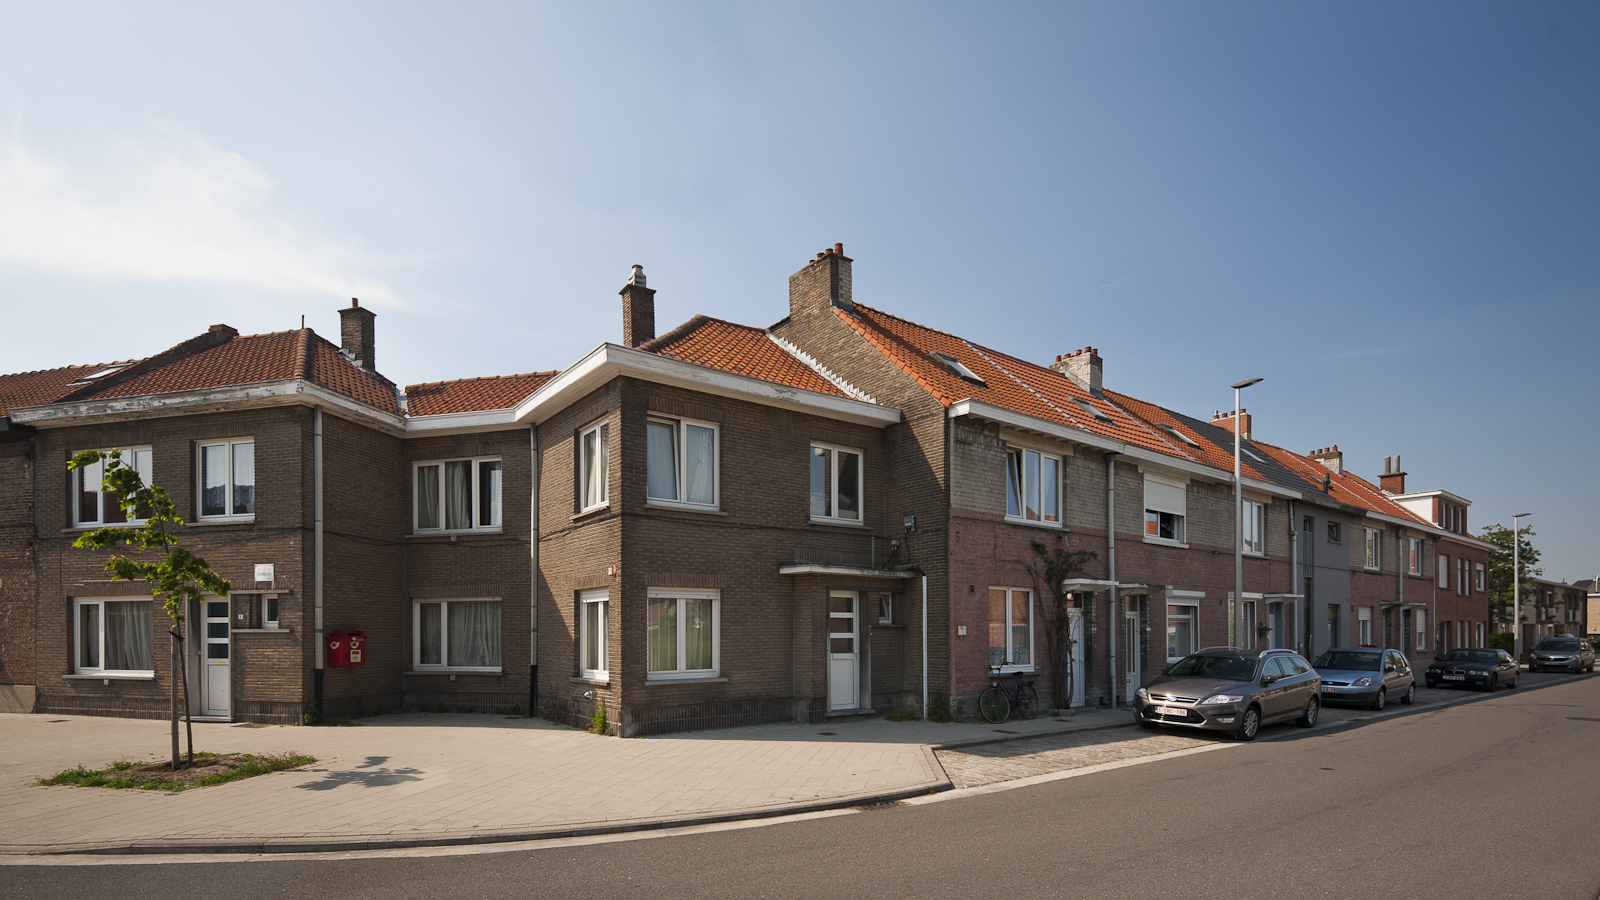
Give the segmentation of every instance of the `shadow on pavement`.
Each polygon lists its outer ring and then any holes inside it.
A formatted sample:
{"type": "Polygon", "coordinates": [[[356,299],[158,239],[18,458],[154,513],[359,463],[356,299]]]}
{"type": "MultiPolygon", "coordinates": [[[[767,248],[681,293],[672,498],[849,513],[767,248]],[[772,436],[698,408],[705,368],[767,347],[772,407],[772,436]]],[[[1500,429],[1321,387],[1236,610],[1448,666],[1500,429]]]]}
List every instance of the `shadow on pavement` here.
{"type": "Polygon", "coordinates": [[[410,781],[420,780],[423,770],[412,768],[389,769],[382,765],[390,758],[385,756],[368,756],[363,764],[352,770],[337,771],[324,769],[311,769],[306,771],[323,773],[324,777],[317,781],[296,785],[297,789],[319,791],[331,790],[344,785],[355,785],[369,788],[390,786],[410,781]]]}

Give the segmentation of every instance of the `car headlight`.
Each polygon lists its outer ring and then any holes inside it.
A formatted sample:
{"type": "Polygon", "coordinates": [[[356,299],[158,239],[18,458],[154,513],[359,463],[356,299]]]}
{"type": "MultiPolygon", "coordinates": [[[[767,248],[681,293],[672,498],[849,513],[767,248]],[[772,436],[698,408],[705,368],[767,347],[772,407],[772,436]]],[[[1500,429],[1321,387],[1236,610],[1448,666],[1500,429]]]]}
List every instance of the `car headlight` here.
{"type": "Polygon", "coordinates": [[[1353,686],[1361,687],[1370,686],[1372,683],[1372,677],[1362,677],[1357,679],[1353,682],[1353,686]]]}
{"type": "Polygon", "coordinates": [[[1141,687],[1136,691],[1138,699],[1149,701],[1149,695],[1146,689],[1141,687]]]}
{"type": "Polygon", "coordinates": [[[1235,703],[1239,703],[1244,699],[1242,696],[1217,694],[1207,698],[1203,701],[1201,705],[1218,705],[1235,703]]]}

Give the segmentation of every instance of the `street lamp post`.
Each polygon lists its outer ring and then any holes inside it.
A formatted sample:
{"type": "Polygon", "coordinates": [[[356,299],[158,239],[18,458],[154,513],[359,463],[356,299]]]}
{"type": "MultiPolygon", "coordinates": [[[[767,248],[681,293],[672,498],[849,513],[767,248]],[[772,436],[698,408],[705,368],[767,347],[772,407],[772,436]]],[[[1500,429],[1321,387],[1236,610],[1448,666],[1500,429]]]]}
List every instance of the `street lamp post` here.
{"type": "Polygon", "coordinates": [[[1235,392],[1235,412],[1233,428],[1235,434],[1234,449],[1234,467],[1235,549],[1234,571],[1235,579],[1233,620],[1234,628],[1234,642],[1241,647],[1245,644],[1245,625],[1243,616],[1242,561],[1243,523],[1241,464],[1242,428],[1241,390],[1264,380],[1258,377],[1238,382],[1231,386],[1235,392]]]}
{"type": "Polygon", "coordinates": [[[1510,617],[1510,625],[1513,635],[1513,657],[1520,670],[1521,650],[1520,623],[1520,524],[1518,520],[1532,514],[1522,513],[1513,515],[1513,542],[1514,564],[1513,578],[1514,588],[1514,599],[1510,617]]]}

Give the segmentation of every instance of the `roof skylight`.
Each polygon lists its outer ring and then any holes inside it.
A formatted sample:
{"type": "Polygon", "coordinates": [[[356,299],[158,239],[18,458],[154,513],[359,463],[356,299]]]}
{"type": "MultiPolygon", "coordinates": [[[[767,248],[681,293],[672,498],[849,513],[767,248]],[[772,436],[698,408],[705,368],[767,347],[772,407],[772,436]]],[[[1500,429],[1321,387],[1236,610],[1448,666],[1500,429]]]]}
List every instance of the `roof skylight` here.
{"type": "Polygon", "coordinates": [[[1074,399],[1074,401],[1079,407],[1099,421],[1109,422],[1112,421],[1110,417],[1087,401],[1080,399],[1074,399]]]}
{"type": "Polygon", "coordinates": [[[129,367],[133,363],[122,363],[108,366],[90,374],[81,377],[73,382],[73,384],[83,384],[103,378],[129,367]]]}
{"type": "Polygon", "coordinates": [[[929,355],[959,377],[981,384],[986,384],[983,380],[956,358],[947,354],[932,350],[929,355]]]}
{"type": "Polygon", "coordinates": [[[1198,442],[1171,425],[1163,425],[1164,429],[1180,441],[1187,444],[1198,447],[1198,442]]]}

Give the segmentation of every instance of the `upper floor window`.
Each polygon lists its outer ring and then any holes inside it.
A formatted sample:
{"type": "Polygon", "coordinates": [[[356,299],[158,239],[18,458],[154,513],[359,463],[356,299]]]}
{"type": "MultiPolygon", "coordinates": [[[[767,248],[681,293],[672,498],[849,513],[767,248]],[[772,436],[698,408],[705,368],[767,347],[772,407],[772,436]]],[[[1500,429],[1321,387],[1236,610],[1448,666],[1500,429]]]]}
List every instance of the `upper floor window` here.
{"type": "Polygon", "coordinates": [[[151,601],[79,600],[76,604],[74,625],[75,671],[79,674],[94,674],[115,672],[133,674],[153,674],[153,625],[151,601]]]}
{"type": "Polygon", "coordinates": [[[1327,522],[1327,540],[1331,543],[1342,543],[1342,523],[1334,521],[1327,522]]]}
{"type": "Polygon", "coordinates": [[[1186,484],[1159,480],[1146,473],[1144,486],[1145,502],[1145,532],[1147,540],[1155,539],[1182,543],[1185,539],[1186,497],[1186,484]]]}
{"type": "Polygon", "coordinates": [[[579,440],[579,458],[580,510],[584,512],[606,506],[608,501],[609,445],[609,425],[603,422],[580,433],[579,440]]]}
{"type": "Polygon", "coordinates": [[[1407,538],[1408,553],[1407,568],[1410,575],[1423,575],[1423,552],[1422,540],[1418,538],[1407,538]]]}
{"type": "Polygon", "coordinates": [[[1464,558],[1457,558],[1456,585],[1456,591],[1458,595],[1465,596],[1470,596],[1471,592],[1470,581],[1468,577],[1469,567],[1469,562],[1464,558]]]}
{"type": "MultiPolygon", "coordinates": [[[[73,499],[73,525],[88,527],[128,523],[128,519],[116,495],[101,490],[105,467],[104,462],[97,462],[91,466],[70,470],[73,499]]],[[[121,449],[119,459],[122,464],[133,468],[147,486],[151,481],[152,450],[147,447],[121,449]]]]}
{"type": "Polygon", "coordinates": [[[1008,448],[1006,466],[1007,518],[1056,525],[1060,524],[1061,461],[1059,457],[1019,448],[1008,448]]]}
{"type": "Polygon", "coordinates": [[[1449,587],[1449,557],[1443,554],[1439,554],[1437,560],[1436,576],[1437,582],[1437,587],[1443,589],[1449,587]]]}
{"type": "Polygon", "coordinates": [[[647,499],[654,501],[715,508],[718,504],[718,425],[677,419],[651,418],[647,426],[647,499]]]}
{"type": "Polygon", "coordinates": [[[253,517],[255,511],[254,500],[254,444],[252,439],[201,442],[197,448],[199,463],[197,467],[199,506],[199,518],[206,519],[253,517]]]}
{"type": "Polygon", "coordinates": [[[1381,531],[1371,528],[1365,528],[1365,568],[1377,570],[1381,568],[1381,531]]]}
{"type": "Polygon", "coordinates": [[[500,530],[502,523],[502,493],[501,460],[497,458],[475,458],[421,462],[415,464],[415,502],[414,531],[419,532],[439,532],[485,530],[500,530]]]}
{"type": "Polygon", "coordinates": [[[1486,565],[1478,562],[1475,566],[1475,589],[1481,592],[1486,590],[1486,565]]]}
{"type": "Polygon", "coordinates": [[[810,470],[809,512],[812,519],[857,522],[862,520],[862,501],[864,477],[861,451],[814,444],[810,448],[809,466],[810,470]]]}
{"type": "Polygon", "coordinates": [[[1264,535],[1265,531],[1265,505],[1251,500],[1243,500],[1243,539],[1242,548],[1243,552],[1264,555],[1265,551],[1264,535]]]}

